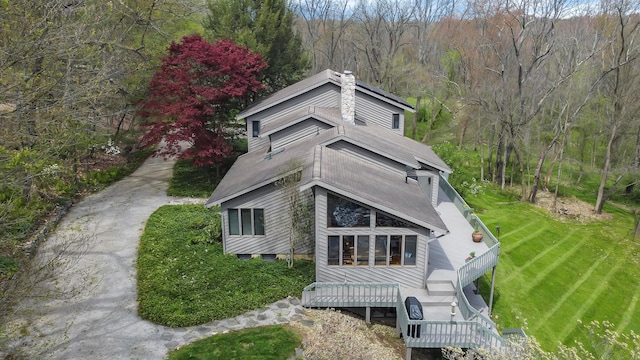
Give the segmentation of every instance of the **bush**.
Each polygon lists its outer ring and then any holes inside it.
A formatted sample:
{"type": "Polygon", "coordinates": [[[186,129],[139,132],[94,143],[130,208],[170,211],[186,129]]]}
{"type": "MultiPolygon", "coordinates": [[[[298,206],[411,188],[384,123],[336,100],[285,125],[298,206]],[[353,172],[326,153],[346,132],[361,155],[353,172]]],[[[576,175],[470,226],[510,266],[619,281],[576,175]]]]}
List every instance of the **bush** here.
{"type": "Polygon", "coordinates": [[[138,269],[138,289],[139,315],[143,318],[159,324],[175,327],[189,326],[232,317],[264,306],[288,296],[300,296],[303,288],[314,281],[315,263],[308,261],[297,261],[294,268],[289,269],[285,261],[268,262],[258,259],[243,261],[232,255],[223,255],[222,244],[209,240],[208,235],[201,234],[209,229],[214,233],[220,216],[200,205],[161,206],[148,220],[139,248],[137,265],[138,269]]]}

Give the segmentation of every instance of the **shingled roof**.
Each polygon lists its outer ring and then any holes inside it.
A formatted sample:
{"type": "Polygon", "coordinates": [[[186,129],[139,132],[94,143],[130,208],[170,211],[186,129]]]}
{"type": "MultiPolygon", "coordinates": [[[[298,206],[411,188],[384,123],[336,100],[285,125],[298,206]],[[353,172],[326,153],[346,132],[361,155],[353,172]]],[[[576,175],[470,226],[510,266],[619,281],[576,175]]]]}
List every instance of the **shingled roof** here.
{"type": "Polygon", "coordinates": [[[415,181],[390,170],[378,167],[366,161],[323,146],[333,139],[350,139],[339,127],[323,131],[316,136],[292,143],[271,153],[265,148],[240,156],[207,201],[206,206],[211,207],[248,193],[259,188],[273,183],[281,177],[291,161],[295,161],[301,166],[302,176],[300,184],[301,190],[314,186],[319,186],[418,225],[444,233],[447,229],[426,195],[415,181]]]}
{"type": "Polygon", "coordinates": [[[417,182],[397,173],[390,171],[336,150],[321,146],[316,146],[314,153],[314,163],[311,181],[301,186],[302,190],[315,186],[319,186],[334,192],[418,225],[442,233],[447,233],[448,229],[432,205],[429,198],[420,188],[417,182]]]}
{"type": "MultiPolygon", "coordinates": [[[[266,97],[257,100],[250,105],[237,115],[235,119],[243,119],[260,112],[273,106],[293,98],[322,85],[329,83],[341,86],[342,81],[340,73],[330,69],[327,69],[312,76],[302,80],[266,97]]],[[[378,88],[358,80],[356,82],[356,92],[359,91],[363,92],[387,102],[392,103],[399,107],[412,112],[414,111],[413,106],[403,99],[378,88]]]]}

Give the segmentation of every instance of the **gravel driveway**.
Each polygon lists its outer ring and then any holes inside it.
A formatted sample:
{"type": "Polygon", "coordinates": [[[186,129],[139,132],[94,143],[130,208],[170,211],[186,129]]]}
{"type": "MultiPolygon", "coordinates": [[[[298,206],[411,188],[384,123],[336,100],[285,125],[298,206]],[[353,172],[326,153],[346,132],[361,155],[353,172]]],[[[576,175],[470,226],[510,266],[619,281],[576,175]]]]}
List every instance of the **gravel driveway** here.
{"type": "Polygon", "coordinates": [[[73,207],[54,232],[40,248],[35,260],[43,264],[60,254],[54,279],[39,286],[34,290],[44,298],[24,303],[13,324],[28,329],[18,344],[29,354],[34,356],[59,359],[162,359],[167,353],[162,335],[164,328],[142,320],[137,316],[135,263],[138,243],[148,217],[159,207],[166,204],[188,202],[190,199],[179,199],[166,196],[167,182],[172,173],[173,161],[165,161],[161,158],[149,158],[135,173],[101,192],[88,197],[73,207]]]}
{"type": "Polygon", "coordinates": [[[237,317],[190,328],[174,329],[153,324],[137,316],[137,302],[135,262],[139,240],[148,217],[162,205],[204,202],[204,199],[173,198],[166,195],[167,183],[172,173],[173,161],[165,161],[161,158],[149,158],[136,172],[101,192],[88,197],[74,206],[40,248],[34,262],[40,264],[55,264],[46,280],[37,284],[29,297],[23,299],[14,317],[5,328],[5,349],[0,349],[0,356],[17,351],[29,358],[62,359],[164,359],[170,349],[211,334],[247,327],[287,322],[291,320],[302,320],[304,312],[296,299],[285,299],[264,308],[237,317]]]}

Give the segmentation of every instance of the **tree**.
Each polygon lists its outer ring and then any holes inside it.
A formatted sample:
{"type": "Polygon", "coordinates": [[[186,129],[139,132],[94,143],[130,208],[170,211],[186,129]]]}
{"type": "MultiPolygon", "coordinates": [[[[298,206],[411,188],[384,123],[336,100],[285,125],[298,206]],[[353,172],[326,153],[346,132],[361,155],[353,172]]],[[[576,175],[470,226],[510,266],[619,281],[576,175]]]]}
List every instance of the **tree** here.
{"type": "Polygon", "coordinates": [[[262,55],[268,66],[264,71],[262,81],[265,85],[267,93],[272,93],[300,80],[304,75],[310,64],[308,56],[302,46],[301,36],[293,30],[293,13],[287,6],[286,0],[209,0],[209,14],[204,27],[215,40],[230,39],[236,43],[245,46],[254,52],[262,55]]]}
{"type": "Polygon", "coordinates": [[[632,124],[637,112],[637,99],[638,79],[637,70],[634,66],[640,57],[640,50],[635,42],[640,32],[640,20],[637,15],[638,3],[616,0],[603,2],[602,28],[608,44],[606,50],[602,55],[602,87],[601,91],[609,100],[602,115],[602,119],[608,139],[604,153],[600,185],[599,185],[595,207],[596,213],[600,214],[615,185],[606,193],[605,189],[614,158],[615,147],[624,130],[632,124]]]}
{"type": "Polygon", "coordinates": [[[126,120],[134,128],[134,99],[143,93],[156,67],[155,62],[171,39],[180,39],[178,33],[199,23],[196,0],[132,0],[104,1],[94,0],[74,1],[0,0],[0,255],[18,259],[22,251],[19,242],[29,236],[52,207],[63,202],[82,188],[90,160],[97,146],[105,144],[108,137],[113,136],[126,120]]]}
{"type": "Polygon", "coordinates": [[[289,222],[288,226],[289,230],[289,255],[287,260],[289,268],[293,267],[295,251],[297,244],[309,235],[313,225],[313,214],[311,195],[308,193],[300,193],[299,186],[302,174],[302,164],[299,160],[293,159],[281,169],[280,174],[281,178],[276,182],[276,187],[281,190],[284,201],[287,206],[287,211],[289,222]]]}
{"type": "Polygon", "coordinates": [[[346,39],[349,33],[348,29],[351,24],[352,6],[351,1],[347,0],[292,0],[292,4],[298,16],[304,20],[304,27],[300,30],[303,35],[303,45],[310,50],[312,61],[311,70],[313,74],[328,68],[339,70],[350,69],[352,59],[347,49],[354,46],[349,43],[350,39],[346,39]]]}
{"type": "Polygon", "coordinates": [[[160,70],[155,73],[149,86],[149,98],[141,106],[140,114],[145,120],[142,125],[149,129],[142,139],[142,146],[147,147],[158,144],[163,141],[167,144],[156,151],[158,155],[168,156],[180,154],[187,159],[193,159],[197,166],[212,165],[217,167],[232,150],[227,141],[227,133],[232,117],[231,111],[238,109],[242,100],[264,87],[258,80],[261,71],[266,65],[259,54],[254,54],[246,48],[240,47],[228,40],[222,40],[212,45],[197,35],[185,36],[180,43],[172,43],[169,48],[169,56],[163,58],[160,70]],[[182,153],[183,142],[188,142],[192,146],[182,153]]]}

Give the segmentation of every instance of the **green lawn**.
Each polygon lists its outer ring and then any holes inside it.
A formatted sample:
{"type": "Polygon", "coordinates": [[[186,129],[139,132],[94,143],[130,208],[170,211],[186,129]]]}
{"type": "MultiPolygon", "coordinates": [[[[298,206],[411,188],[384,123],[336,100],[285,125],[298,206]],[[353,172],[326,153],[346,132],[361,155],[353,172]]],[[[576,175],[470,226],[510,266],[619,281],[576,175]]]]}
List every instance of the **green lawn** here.
{"type": "Polygon", "coordinates": [[[139,313],[141,317],[162,325],[177,327],[196,325],[219,319],[230,318],[290,296],[300,297],[303,287],[314,281],[315,267],[312,261],[296,261],[294,268],[289,269],[285,261],[269,262],[257,259],[245,261],[229,255],[222,255],[222,245],[210,239],[208,230],[215,227],[214,222],[219,221],[219,216],[201,205],[162,206],[149,218],[140,244],[138,258],[138,287],[139,313]]]}
{"type": "MultiPolygon", "coordinates": [[[[584,224],[574,220],[564,222],[536,207],[518,202],[489,190],[478,196],[467,196],[467,200],[476,210],[489,229],[501,228],[500,240],[502,245],[496,280],[496,300],[494,306],[494,318],[501,328],[526,327],[527,333],[535,336],[545,349],[554,351],[559,341],[570,346],[576,340],[584,340],[578,321],[588,322],[593,320],[614,322],[618,332],[640,332],[640,243],[632,238],[634,219],[629,213],[611,205],[605,207],[605,211],[612,215],[612,219],[592,221],[584,224]]],[[[486,293],[490,279],[486,275],[481,286],[486,293]]]]}
{"type": "Polygon", "coordinates": [[[169,183],[167,194],[171,196],[184,196],[201,197],[205,198],[209,197],[217,185],[219,180],[215,175],[215,169],[211,167],[195,167],[191,160],[178,160],[175,164],[173,170],[173,175],[169,183]]]}
{"type": "Polygon", "coordinates": [[[244,359],[265,359],[282,360],[291,357],[301,342],[300,336],[283,325],[245,329],[225,334],[221,334],[200,340],[174,351],[169,354],[169,360],[195,359],[206,360],[219,359],[223,360],[244,359]]]}

